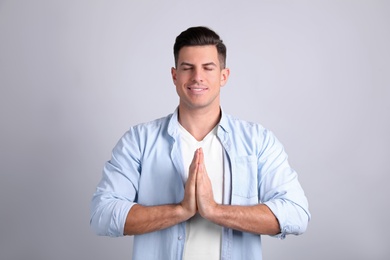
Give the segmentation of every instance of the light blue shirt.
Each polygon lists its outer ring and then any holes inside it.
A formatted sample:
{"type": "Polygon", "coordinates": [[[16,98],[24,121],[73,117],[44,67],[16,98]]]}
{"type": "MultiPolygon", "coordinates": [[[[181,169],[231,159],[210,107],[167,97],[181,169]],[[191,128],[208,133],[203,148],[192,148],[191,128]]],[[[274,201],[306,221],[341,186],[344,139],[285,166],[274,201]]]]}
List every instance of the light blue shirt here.
{"type": "MultiPolygon", "coordinates": [[[[146,206],[180,203],[184,196],[183,163],[180,146],[178,109],[174,113],[162,118],[130,128],[119,141],[113,150],[111,160],[105,164],[102,178],[93,197],[91,205],[91,226],[98,235],[117,237],[122,236],[127,215],[132,206],[137,203],[146,206]]],[[[258,124],[237,119],[222,112],[217,134],[224,149],[224,204],[239,205],[254,205],[260,203],[266,204],[278,219],[281,231],[276,237],[283,238],[288,234],[301,235],[306,229],[310,216],[307,199],[297,177],[297,173],[290,167],[284,148],[272,133],[258,124]]],[[[186,234],[185,221],[163,230],[134,236],[133,260],[164,259],[182,259],[186,234]]],[[[261,259],[262,252],[260,235],[224,228],[222,235],[221,258],[225,260],[261,259]]]]}

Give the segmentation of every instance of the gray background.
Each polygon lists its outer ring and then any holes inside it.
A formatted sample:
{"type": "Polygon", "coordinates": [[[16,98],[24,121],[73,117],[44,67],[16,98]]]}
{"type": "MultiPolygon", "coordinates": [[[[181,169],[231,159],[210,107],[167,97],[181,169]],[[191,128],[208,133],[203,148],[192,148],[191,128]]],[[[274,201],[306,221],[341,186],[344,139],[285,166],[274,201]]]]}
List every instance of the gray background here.
{"type": "Polygon", "coordinates": [[[216,30],[228,45],[228,64],[232,77],[222,91],[222,104],[226,112],[247,120],[259,122],[273,131],[286,147],[292,165],[299,173],[300,180],[308,196],[313,218],[306,234],[281,241],[264,236],[264,259],[390,259],[388,222],[390,218],[388,196],[390,112],[390,1],[118,1],[84,0],[52,1],[38,0],[12,1],[0,0],[0,116],[1,120],[0,233],[0,260],[71,259],[130,259],[132,237],[112,238],[95,236],[89,228],[89,202],[99,179],[104,162],[110,157],[111,150],[122,134],[132,125],[166,115],[174,110],[178,101],[170,76],[170,69],[173,64],[172,45],[177,34],[189,26],[206,25],[216,30]]]}

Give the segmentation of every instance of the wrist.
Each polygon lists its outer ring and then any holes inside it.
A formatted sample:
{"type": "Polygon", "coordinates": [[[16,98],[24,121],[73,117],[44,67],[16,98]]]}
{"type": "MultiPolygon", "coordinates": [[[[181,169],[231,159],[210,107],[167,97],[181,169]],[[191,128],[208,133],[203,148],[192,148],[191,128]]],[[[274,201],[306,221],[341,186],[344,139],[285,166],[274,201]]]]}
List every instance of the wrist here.
{"type": "Polygon", "coordinates": [[[203,209],[200,213],[202,217],[212,222],[216,223],[220,217],[221,215],[221,205],[217,204],[218,203],[213,203],[213,204],[208,206],[208,207],[203,209]]]}
{"type": "Polygon", "coordinates": [[[186,221],[191,218],[191,217],[195,215],[196,212],[193,213],[192,211],[187,209],[181,204],[177,204],[176,208],[175,206],[176,213],[176,217],[177,215],[180,222],[186,221]]]}

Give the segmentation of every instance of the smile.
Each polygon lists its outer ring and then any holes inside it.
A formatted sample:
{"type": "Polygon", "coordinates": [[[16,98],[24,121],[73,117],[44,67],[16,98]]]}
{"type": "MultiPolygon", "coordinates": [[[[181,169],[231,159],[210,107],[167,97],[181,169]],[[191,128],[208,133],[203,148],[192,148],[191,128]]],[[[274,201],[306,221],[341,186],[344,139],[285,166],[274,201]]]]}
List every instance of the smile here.
{"type": "Polygon", "coordinates": [[[207,87],[199,86],[190,86],[186,88],[192,92],[198,93],[204,91],[208,89],[207,87]]]}
{"type": "Polygon", "coordinates": [[[193,91],[201,91],[205,90],[205,88],[187,88],[193,91]]]}

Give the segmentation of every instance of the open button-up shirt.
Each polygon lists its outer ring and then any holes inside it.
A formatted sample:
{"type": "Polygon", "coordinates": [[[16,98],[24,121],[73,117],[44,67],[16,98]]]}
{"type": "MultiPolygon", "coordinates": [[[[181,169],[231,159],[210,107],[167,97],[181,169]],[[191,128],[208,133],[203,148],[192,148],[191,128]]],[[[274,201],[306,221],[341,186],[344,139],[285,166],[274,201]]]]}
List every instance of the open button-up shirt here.
{"type": "MultiPolygon", "coordinates": [[[[126,132],[113,149],[112,157],[105,165],[102,178],[93,197],[91,205],[91,226],[97,234],[114,237],[123,236],[125,222],[130,208],[137,203],[146,206],[180,203],[184,196],[183,162],[180,146],[178,109],[166,117],[132,127],[126,132]]],[[[297,177],[297,173],[290,167],[284,148],[272,133],[258,124],[237,119],[223,112],[218,126],[217,135],[221,142],[224,150],[224,188],[223,203],[230,205],[254,205],[260,203],[266,204],[278,219],[281,231],[276,237],[283,238],[288,234],[299,235],[305,231],[310,217],[307,199],[297,177]]],[[[186,233],[185,222],[161,230],[141,235],[134,236],[133,260],[158,259],[182,259],[186,233]]],[[[234,230],[222,227],[221,259],[261,259],[262,252],[260,235],[234,230]]]]}

